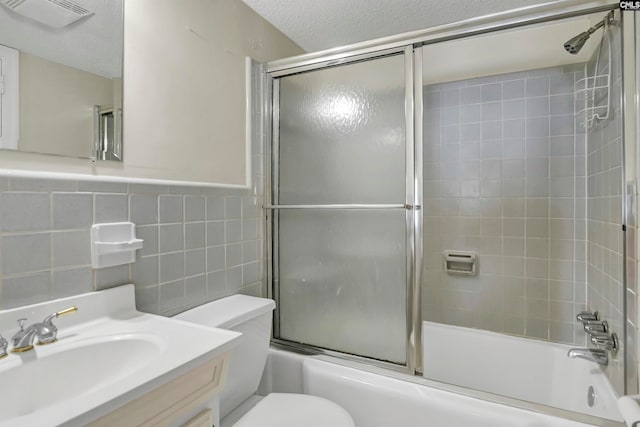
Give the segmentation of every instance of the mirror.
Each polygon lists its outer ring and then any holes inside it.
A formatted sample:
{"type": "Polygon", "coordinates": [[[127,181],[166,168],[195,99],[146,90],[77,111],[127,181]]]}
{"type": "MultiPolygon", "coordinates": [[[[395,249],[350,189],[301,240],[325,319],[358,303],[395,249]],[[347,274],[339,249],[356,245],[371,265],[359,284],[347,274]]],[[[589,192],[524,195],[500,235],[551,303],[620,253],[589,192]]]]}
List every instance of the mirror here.
{"type": "Polygon", "coordinates": [[[122,160],[122,69],[123,47],[123,0],[24,0],[20,1],[0,0],[0,115],[0,149],[104,160],[122,160]]]}

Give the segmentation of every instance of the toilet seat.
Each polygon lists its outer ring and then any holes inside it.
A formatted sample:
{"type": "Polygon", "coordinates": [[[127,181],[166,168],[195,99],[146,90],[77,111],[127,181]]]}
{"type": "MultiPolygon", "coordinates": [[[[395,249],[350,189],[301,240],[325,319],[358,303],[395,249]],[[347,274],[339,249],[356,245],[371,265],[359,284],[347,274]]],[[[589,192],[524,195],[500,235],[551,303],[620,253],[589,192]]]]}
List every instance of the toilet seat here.
{"type": "Polygon", "coordinates": [[[355,427],[354,422],[349,414],[340,406],[326,399],[315,396],[299,394],[277,393],[271,393],[264,398],[237,422],[232,427],[324,427],[355,427]]]}

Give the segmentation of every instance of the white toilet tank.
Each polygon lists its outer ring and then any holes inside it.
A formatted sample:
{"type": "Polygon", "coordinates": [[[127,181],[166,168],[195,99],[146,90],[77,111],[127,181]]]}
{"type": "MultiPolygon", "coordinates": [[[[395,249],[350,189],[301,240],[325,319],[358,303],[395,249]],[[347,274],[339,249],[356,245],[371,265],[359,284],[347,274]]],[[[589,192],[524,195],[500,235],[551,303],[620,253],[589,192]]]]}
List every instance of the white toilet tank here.
{"type": "Polygon", "coordinates": [[[213,327],[236,331],[242,333],[240,345],[233,349],[226,383],[220,395],[220,415],[223,419],[230,412],[247,399],[256,393],[266,362],[268,348],[271,335],[272,313],[276,303],[272,300],[243,295],[236,295],[208,303],[175,316],[176,319],[213,327]]]}

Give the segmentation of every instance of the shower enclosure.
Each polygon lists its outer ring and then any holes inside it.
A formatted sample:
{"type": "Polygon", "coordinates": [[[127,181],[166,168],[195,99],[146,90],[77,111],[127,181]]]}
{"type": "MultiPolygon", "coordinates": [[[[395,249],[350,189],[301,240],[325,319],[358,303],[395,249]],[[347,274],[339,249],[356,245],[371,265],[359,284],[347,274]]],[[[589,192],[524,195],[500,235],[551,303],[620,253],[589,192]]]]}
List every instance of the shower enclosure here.
{"type": "Polygon", "coordinates": [[[407,366],[412,350],[407,344],[413,333],[408,315],[412,275],[413,215],[414,186],[413,181],[413,134],[409,132],[414,116],[405,113],[405,104],[411,96],[412,51],[406,48],[386,54],[336,67],[323,68],[281,77],[275,81],[274,92],[278,102],[276,135],[273,146],[274,162],[272,202],[274,233],[278,249],[274,253],[274,289],[280,302],[275,324],[276,337],[287,340],[407,366]]]}
{"type": "Polygon", "coordinates": [[[621,349],[610,354],[606,373],[619,394],[635,391],[635,382],[626,382],[625,372],[635,371],[635,362],[625,357],[627,336],[635,336],[635,321],[625,303],[635,290],[626,287],[625,273],[632,265],[626,249],[636,244],[624,235],[634,225],[626,213],[635,201],[635,187],[626,188],[624,147],[626,98],[636,87],[623,79],[622,44],[626,29],[634,29],[633,14],[620,13],[616,3],[567,1],[518,11],[267,64],[266,82],[271,96],[266,115],[270,134],[267,189],[268,293],[277,301],[273,342],[290,348],[350,358],[446,382],[422,362],[440,345],[429,332],[431,325],[451,325],[582,347],[592,345],[575,315],[584,310],[596,310],[618,336],[621,349]]]}

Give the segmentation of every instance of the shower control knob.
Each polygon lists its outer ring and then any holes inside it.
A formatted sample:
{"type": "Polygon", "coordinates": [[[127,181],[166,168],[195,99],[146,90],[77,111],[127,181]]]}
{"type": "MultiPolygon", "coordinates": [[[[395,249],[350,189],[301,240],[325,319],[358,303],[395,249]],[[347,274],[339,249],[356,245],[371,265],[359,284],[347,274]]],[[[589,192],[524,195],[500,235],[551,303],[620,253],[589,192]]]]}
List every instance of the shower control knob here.
{"type": "Polygon", "coordinates": [[[610,335],[606,334],[593,334],[590,338],[591,343],[597,346],[613,352],[617,351],[618,347],[618,341],[616,333],[610,335]]]}
{"type": "Polygon", "coordinates": [[[591,321],[595,321],[599,320],[599,315],[597,311],[594,312],[584,311],[579,313],[576,317],[578,322],[579,321],[584,322],[591,321]]]}
{"type": "Polygon", "coordinates": [[[584,331],[591,334],[596,333],[604,333],[608,332],[608,325],[606,321],[592,320],[583,322],[584,331]]]}

